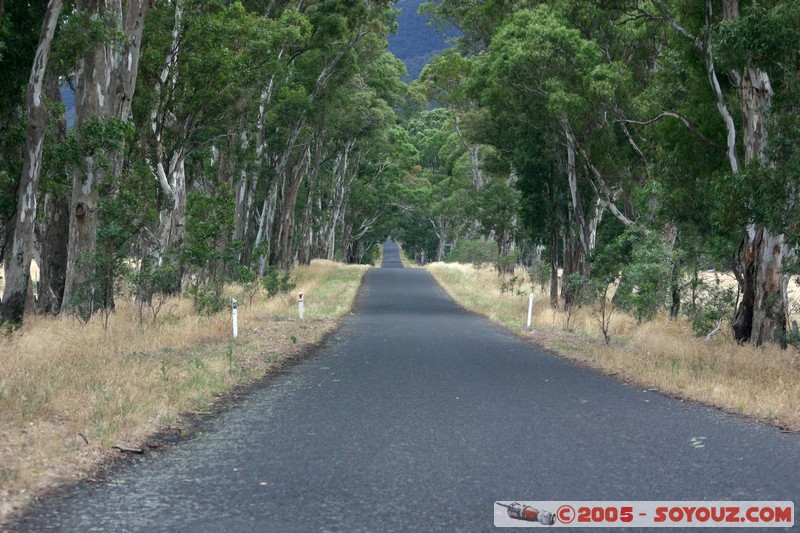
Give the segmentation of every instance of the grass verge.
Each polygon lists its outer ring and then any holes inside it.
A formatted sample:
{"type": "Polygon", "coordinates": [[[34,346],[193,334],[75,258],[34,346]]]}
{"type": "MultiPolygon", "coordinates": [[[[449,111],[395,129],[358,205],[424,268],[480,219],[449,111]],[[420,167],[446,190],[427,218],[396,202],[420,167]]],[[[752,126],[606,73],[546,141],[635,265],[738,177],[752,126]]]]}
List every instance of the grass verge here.
{"type": "Polygon", "coordinates": [[[794,431],[800,431],[800,356],[794,348],[739,346],[733,341],[731,332],[724,330],[710,341],[693,336],[690,324],[682,320],[671,322],[664,317],[639,325],[633,317],[617,312],[611,317],[610,332],[613,342],[608,347],[603,342],[597,317],[584,309],[571,314],[549,308],[549,296],[535,289],[532,331],[526,329],[529,284],[523,294],[501,291],[497,273],[490,268],[477,269],[470,265],[435,263],[426,267],[457,303],[509,328],[531,342],[567,358],[648,388],[655,388],[667,394],[703,403],[761,420],[794,431]]]}
{"type": "Polygon", "coordinates": [[[297,289],[305,292],[305,320],[299,321],[295,291],[268,299],[263,291],[250,300],[239,287],[228,287],[226,296],[239,298],[239,338],[233,341],[230,311],[208,317],[195,315],[190,299],[177,299],[167,302],[156,320],[146,316],[142,323],[132,303],[120,300],[105,330],[99,318],[83,326],[71,318],[31,317],[20,330],[0,339],[0,521],[47,488],[83,476],[121,452],[109,448],[113,445],[141,448],[156,431],[167,428],[180,429],[184,413],[209,411],[216,399],[236,386],[256,381],[285,360],[295,357],[333,330],[351,308],[366,267],[342,265],[326,261],[313,261],[310,266],[296,268],[293,272],[297,289]]]}

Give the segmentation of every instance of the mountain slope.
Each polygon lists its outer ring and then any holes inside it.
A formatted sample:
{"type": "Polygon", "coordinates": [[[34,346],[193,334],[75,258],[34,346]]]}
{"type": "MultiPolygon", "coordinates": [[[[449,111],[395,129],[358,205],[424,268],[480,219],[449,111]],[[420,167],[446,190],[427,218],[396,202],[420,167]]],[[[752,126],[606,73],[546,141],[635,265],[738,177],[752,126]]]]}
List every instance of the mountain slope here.
{"type": "Polygon", "coordinates": [[[389,37],[389,48],[392,53],[404,62],[409,73],[409,79],[416,79],[424,66],[436,53],[448,47],[446,39],[437,33],[433,28],[428,25],[428,18],[418,15],[418,8],[425,0],[399,0],[395,5],[395,9],[400,11],[398,18],[398,33],[389,37]]]}

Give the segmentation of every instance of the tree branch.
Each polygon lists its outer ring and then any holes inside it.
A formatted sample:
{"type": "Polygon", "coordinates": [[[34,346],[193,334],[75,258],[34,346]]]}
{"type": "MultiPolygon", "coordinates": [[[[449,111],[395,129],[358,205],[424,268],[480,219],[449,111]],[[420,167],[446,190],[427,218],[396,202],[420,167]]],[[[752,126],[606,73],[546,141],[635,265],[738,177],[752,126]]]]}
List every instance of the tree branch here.
{"type": "Polygon", "coordinates": [[[697,49],[703,51],[703,44],[701,40],[680,24],[676,20],[669,12],[663,0],[657,0],[656,4],[660,8],[661,14],[657,15],[650,12],[643,8],[639,7],[638,2],[634,2],[633,11],[641,16],[635,18],[643,18],[654,21],[664,21],[672,28],[681,35],[690,40],[697,49]]]}
{"type": "Polygon", "coordinates": [[[614,120],[614,122],[624,124],[632,124],[646,126],[654,123],[664,118],[673,118],[679,121],[689,130],[700,138],[706,143],[721,150],[725,149],[724,147],[703,135],[687,118],[677,113],[670,111],[666,111],[652,119],[644,121],[640,121],[623,118],[614,120]]]}

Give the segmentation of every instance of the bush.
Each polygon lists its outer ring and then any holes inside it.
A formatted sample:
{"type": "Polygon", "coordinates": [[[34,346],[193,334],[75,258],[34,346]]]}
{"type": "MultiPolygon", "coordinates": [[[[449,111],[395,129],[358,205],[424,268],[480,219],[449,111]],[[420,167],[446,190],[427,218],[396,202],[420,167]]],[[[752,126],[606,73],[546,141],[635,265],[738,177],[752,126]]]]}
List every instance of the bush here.
{"type": "Polygon", "coordinates": [[[723,287],[719,275],[715,274],[713,284],[699,278],[695,283],[694,297],[692,301],[683,306],[697,336],[706,335],[714,329],[721,320],[732,320],[737,297],[735,287],[723,287]]]}
{"type": "Polygon", "coordinates": [[[248,306],[252,306],[253,299],[258,292],[260,288],[257,272],[248,266],[244,265],[236,265],[236,277],[243,290],[243,299],[247,298],[248,302],[248,306]]]}
{"type": "Polygon", "coordinates": [[[512,252],[504,256],[498,256],[495,262],[495,266],[499,273],[504,274],[513,273],[518,262],[518,256],[516,252],[512,252]]]}
{"type": "Polygon", "coordinates": [[[234,209],[233,197],[224,191],[215,195],[207,196],[199,192],[190,192],[187,198],[187,213],[186,234],[182,244],[180,257],[183,264],[190,268],[193,275],[188,292],[193,298],[196,311],[208,315],[218,312],[225,308],[227,302],[221,297],[226,280],[226,266],[235,261],[236,243],[232,245],[226,241],[226,230],[233,225],[234,209]]]}
{"type": "Polygon", "coordinates": [[[599,253],[592,264],[592,277],[609,285],[619,276],[619,285],[614,297],[614,303],[624,310],[633,314],[640,323],[651,319],[664,308],[669,297],[673,257],[672,252],[667,246],[659,233],[654,231],[645,234],[635,229],[628,229],[599,253]]]}
{"type": "Polygon", "coordinates": [[[496,244],[492,242],[481,240],[460,239],[447,255],[444,262],[462,263],[471,264],[477,268],[487,263],[492,264],[496,263],[498,255],[496,244]]]}
{"type": "Polygon", "coordinates": [[[276,266],[268,266],[262,281],[262,283],[267,292],[269,298],[282,293],[288,292],[294,289],[296,285],[289,275],[291,275],[290,271],[281,272],[276,266]]]}
{"type": "Polygon", "coordinates": [[[188,288],[188,293],[192,296],[195,309],[197,313],[205,314],[208,316],[222,311],[226,306],[226,301],[222,295],[224,285],[220,283],[212,283],[203,285],[194,285],[188,288]]]}
{"type": "Polygon", "coordinates": [[[539,285],[541,291],[544,292],[550,281],[551,273],[551,267],[547,262],[539,261],[530,269],[530,276],[533,283],[539,285]]]}
{"type": "Polygon", "coordinates": [[[591,307],[593,316],[601,330],[605,344],[610,344],[610,320],[616,308],[615,303],[608,298],[608,293],[611,286],[610,279],[603,277],[596,277],[586,278],[577,273],[569,276],[566,281],[570,298],[570,303],[567,307],[568,318],[568,327],[574,308],[591,307]]]}

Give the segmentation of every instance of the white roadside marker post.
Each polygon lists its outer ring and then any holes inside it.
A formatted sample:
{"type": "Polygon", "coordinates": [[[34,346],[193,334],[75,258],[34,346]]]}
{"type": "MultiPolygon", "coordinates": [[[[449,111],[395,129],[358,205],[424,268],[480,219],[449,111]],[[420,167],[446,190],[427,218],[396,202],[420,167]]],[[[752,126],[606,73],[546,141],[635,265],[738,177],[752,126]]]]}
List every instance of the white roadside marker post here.
{"type": "Polygon", "coordinates": [[[238,304],[236,299],[232,297],[232,315],[233,333],[233,337],[235,340],[238,336],[238,304]]]}
{"type": "Polygon", "coordinates": [[[299,317],[302,321],[304,318],[304,295],[302,291],[300,291],[298,295],[298,301],[299,317]]]}
{"type": "Polygon", "coordinates": [[[534,295],[532,291],[529,296],[529,302],[527,320],[527,327],[529,331],[531,328],[532,312],[534,297],[534,295]]]}

